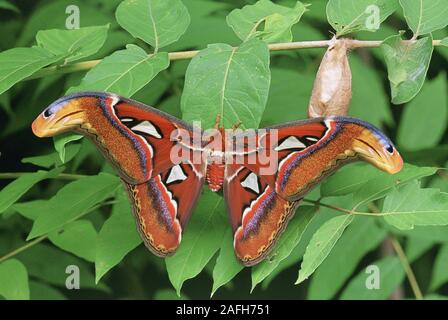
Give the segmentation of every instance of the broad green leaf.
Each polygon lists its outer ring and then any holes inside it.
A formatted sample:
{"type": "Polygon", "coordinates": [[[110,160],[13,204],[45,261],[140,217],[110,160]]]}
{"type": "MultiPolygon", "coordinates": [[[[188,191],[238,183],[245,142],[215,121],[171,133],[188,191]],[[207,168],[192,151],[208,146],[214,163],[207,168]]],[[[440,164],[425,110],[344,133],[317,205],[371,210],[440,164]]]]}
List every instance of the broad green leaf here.
{"type": "Polygon", "coordinates": [[[447,270],[448,262],[448,244],[443,244],[440,248],[437,255],[433,268],[430,286],[430,290],[433,291],[437,290],[441,286],[448,281],[448,274],[447,270]]]}
{"type": "Polygon", "coordinates": [[[352,74],[352,98],[349,111],[349,115],[358,118],[362,119],[379,127],[380,128],[385,124],[392,126],[395,124],[390,110],[389,99],[384,90],[384,81],[383,77],[379,75],[376,69],[370,66],[355,55],[350,55],[350,66],[352,74]],[[365,101],[375,101],[369,108],[365,101]]]}
{"type": "Polygon", "coordinates": [[[89,56],[97,52],[103,45],[106,39],[109,25],[104,26],[86,27],[77,29],[65,30],[58,29],[42,30],[38,31],[36,37],[37,45],[56,55],[66,55],[65,62],[72,62],[89,56]]]}
{"type": "Polygon", "coordinates": [[[342,216],[337,216],[324,223],[316,232],[311,239],[306,249],[297,280],[295,284],[299,284],[308,278],[318,267],[325,259],[331,251],[345,229],[352,221],[354,217],[353,215],[340,215],[342,216]]]}
{"type": "Polygon", "coordinates": [[[80,140],[83,136],[79,134],[71,133],[68,133],[60,135],[53,137],[54,147],[59,156],[61,162],[64,163],[66,162],[66,145],[70,143],[71,142],[80,140]]]}
{"type": "Polygon", "coordinates": [[[427,251],[432,248],[435,244],[436,243],[434,240],[430,239],[426,239],[410,235],[408,238],[406,245],[406,255],[408,259],[408,260],[413,261],[417,259],[427,251]]]}
{"type": "Polygon", "coordinates": [[[69,92],[90,91],[107,91],[128,97],[131,96],[147,84],[161,71],[165,69],[169,66],[169,61],[168,54],[163,52],[153,55],[149,55],[142,49],[135,45],[127,45],[126,49],[117,51],[105,58],[96,66],[86,74],[79,86],[70,88],[69,92]]]}
{"type": "Polygon", "coordinates": [[[53,232],[49,236],[50,241],[58,247],[90,262],[95,262],[97,232],[90,221],[86,220],[77,220],[66,225],[62,230],[53,232]]]}
{"type": "Polygon", "coordinates": [[[402,35],[396,35],[388,38],[383,42],[381,46],[384,56],[386,62],[391,91],[392,103],[397,104],[406,103],[417,95],[423,85],[430,62],[433,50],[432,37],[428,36],[417,40],[414,42],[402,42],[402,35]]]}
{"type": "Polygon", "coordinates": [[[158,49],[177,41],[185,32],[190,22],[190,17],[186,8],[180,0],[124,0],[118,7],[116,13],[116,18],[118,23],[131,34],[135,37],[143,40],[155,48],[158,49]]]}
{"type": "Polygon", "coordinates": [[[189,300],[187,299],[189,298],[182,294],[181,296],[178,296],[175,290],[171,289],[161,289],[156,292],[153,298],[153,300],[189,300]]]}
{"type": "Polygon", "coordinates": [[[416,225],[413,229],[408,229],[404,230],[398,229],[384,221],[384,228],[388,229],[389,232],[396,234],[400,236],[404,236],[410,238],[414,238],[418,241],[425,242],[431,241],[434,243],[443,243],[448,242],[448,226],[420,226],[416,225]]]}
{"type": "Polygon", "coordinates": [[[369,181],[377,176],[379,172],[377,168],[365,163],[359,163],[343,167],[334,174],[327,179],[322,182],[321,187],[321,194],[323,197],[340,196],[345,195],[356,192],[358,189],[369,181]]]}
{"type": "Polygon", "coordinates": [[[273,67],[271,71],[272,73],[272,80],[266,108],[263,114],[261,127],[265,127],[271,125],[283,123],[287,121],[303,119],[307,118],[307,109],[296,106],[306,106],[308,103],[310,94],[315,76],[311,74],[300,73],[296,71],[273,67]]]}
{"type": "Polygon", "coordinates": [[[353,196],[354,207],[355,209],[361,205],[381,198],[398,186],[420,178],[433,175],[437,170],[437,168],[429,167],[418,167],[406,164],[399,173],[392,175],[382,172],[378,172],[375,177],[369,180],[357,189],[353,196]]]}
{"type": "Polygon", "coordinates": [[[442,72],[436,79],[426,82],[421,91],[405,108],[400,124],[398,134],[398,142],[400,146],[408,150],[417,150],[436,146],[443,136],[447,127],[448,113],[448,109],[447,94],[448,90],[446,82],[446,74],[442,72]]]}
{"type": "Polygon", "coordinates": [[[65,300],[67,299],[60,291],[49,285],[39,282],[34,281],[30,281],[29,285],[30,289],[30,299],[33,300],[65,300]]]}
{"type": "Polygon", "coordinates": [[[261,0],[252,5],[247,5],[241,9],[234,9],[227,17],[227,23],[241,40],[246,41],[256,37],[269,43],[274,42],[288,42],[292,41],[292,34],[291,29],[294,24],[298,23],[301,17],[306,10],[306,6],[299,1],[297,1],[294,7],[290,8],[275,4],[268,0],[261,0]]]}
{"type": "Polygon", "coordinates": [[[216,121],[217,115],[221,115],[220,125],[227,129],[239,122],[242,129],[249,128],[258,128],[267,100],[270,82],[269,59],[269,51],[265,43],[257,39],[253,39],[236,48],[223,44],[214,44],[210,45],[193,58],[188,67],[181,103],[181,109],[185,120],[190,121],[201,120],[204,128],[213,127],[216,121]]]}
{"type": "Polygon", "coordinates": [[[14,11],[12,12],[19,13],[20,13],[20,10],[13,4],[5,0],[1,0],[0,3],[0,9],[14,11]]]}
{"type": "Polygon", "coordinates": [[[16,203],[10,207],[21,215],[26,218],[30,220],[36,220],[38,215],[39,215],[39,211],[46,210],[47,206],[48,200],[32,200],[32,201],[17,203],[16,203]]]}
{"type": "Polygon", "coordinates": [[[177,41],[168,46],[165,50],[171,52],[176,51],[189,50],[193,48],[205,48],[208,44],[215,43],[226,43],[232,45],[236,45],[241,42],[233,32],[230,32],[229,28],[222,14],[223,11],[227,12],[230,6],[229,4],[221,1],[217,2],[206,0],[196,0],[194,1],[183,1],[191,16],[191,23],[183,36],[177,41]]]}
{"type": "Polygon", "coordinates": [[[118,192],[117,202],[113,208],[112,214],[109,218],[103,225],[98,235],[96,242],[97,248],[95,262],[96,280],[97,284],[101,278],[111,269],[119,263],[131,251],[139,245],[142,241],[138,233],[129,202],[126,195],[122,192],[118,192]]]}
{"type": "Polygon", "coordinates": [[[437,189],[422,189],[419,182],[415,181],[395,190],[389,195],[385,199],[381,214],[388,223],[400,229],[411,229],[416,225],[424,226],[437,225],[448,225],[448,193],[442,193],[437,189]]]}
{"type": "MultiPolygon", "coordinates": [[[[40,167],[47,168],[47,169],[54,166],[58,166],[63,165],[61,161],[60,156],[57,152],[54,152],[46,155],[27,157],[22,159],[21,162],[25,164],[32,164],[40,167]]],[[[74,144],[66,146],[64,154],[65,159],[65,163],[73,159],[81,149],[81,144],[74,144]]]]}
{"type": "MultiPolygon", "coordinates": [[[[308,245],[311,239],[318,229],[327,221],[339,215],[338,212],[332,209],[326,207],[320,206],[318,212],[310,222],[304,232],[297,246],[293,250],[290,255],[279,264],[262,283],[262,288],[267,289],[269,285],[280,273],[289,268],[297,268],[297,267],[302,259],[308,245]]],[[[333,197],[325,199],[325,203],[340,207],[349,207],[352,202],[352,196],[346,196],[344,197],[333,197]]],[[[312,193],[307,196],[307,198],[312,198],[312,193]]],[[[280,279],[276,280],[280,282],[280,279]]]]}
{"type": "Polygon", "coordinates": [[[221,197],[207,190],[199,201],[198,206],[194,211],[191,219],[185,232],[181,243],[178,249],[174,255],[165,259],[168,275],[170,280],[178,295],[180,295],[180,291],[184,282],[198,275],[219,249],[228,224],[223,202],[221,197]]]}
{"type": "Polygon", "coordinates": [[[64,56],[60,55],[55,55],[44,49],[36,47],[31,48],[15,48],[1,52],[0,55],[0,95],[18,82],[30,76],[42,68],[60,60],[64,56]]]}
{"type": "Polygon", "coordinates": [[[439,29],[441,29],[448,25],[448,6],[445,0],[400,0],[399,2],[403,9],[407,24],[413,32],[415,37],[427,34],[439,29]]]}
{"type": "Polygon", "coordinates": [[[30,296],[29,286],[28,279],[28,273],[26,267],[19,261],[15,259],[10,259],[0,263],[0,297],[10,300],[28,300],[30,296]]]}
{"type": "Polygon", "coordinates": [[[341,294],[340,299],[345,300],[374,300],[387,299],[399,285],[403,281],[405,274],[404,270],[398,258],[394,256],[389,256],[369,264],[377,267],[379,271],[379,289],[374,289],[376,288],[369,289],[366,283],[370,284],[369,277],[373,277],[373,273],[367,273],[367,268],[364,268],[354,277],[341,294]]]}
{"type": "Polygon", "coordinates": [[[384,238],[386,234],[385,230],[378,228],[375,224],[375,219],[365,219],[357,217],[350,225],[338,241],[328,256],[315,272],[312,277],[308,291],[308,299],[322,299],[324,300],[333,298],[338,291],[353,272],[363,257],[369,252],[378,246],[384,238]]]}
{"type": "Polygon", "coordinates": [[[277,268],[282,261],[288,257],[297,245],[302,237],[302,236],[308,225],[314,216],[316,211],[315,207],[307,206],[299,207],[299,208],[294,217],[288,225],[285,231],[279,239],[278,243],[270,255],[270,257],[259,264],[252,268],[252,286],[251,291],[253,291],[257,284],[263,281],[273,270],[277,268]]]}
{"type": "Polygon", "coordinates": [[[53,246],[42,244],[36,244],[32,249],[23,251],[17,256],[27,267],[29,275],[33,277],[44,281],[49,284],[64,288],[66,287],[66,281],[69,274],[65,272],[68,266],[78,266],[80,273],[80,289],[96,289],[104,291],[108,291],[108,288],[103,284],[95,285],[94,276],[91,270],[91,265],[83,260],[71,254],[65,252],[53,246]]]}
{"type": "Polygon", "coordinates": [[[7,209],[32,187],[39,182],[46,179],[52,178],[56,176],[64,170],[64,168],[57,168],[50,171],[39,171],[32,173],[25,173],[10,183],[0,191],[0,214],[4,212],[7,209]]]}
{"type": "Polygon", "coordinates": [[[441,40],[440,44],[446,47],[448,47],[448,37],[445,37],[445,38],[441,40]]]}
{"type": "Polygon", "coordinates": [[[228,227],[222,240],[221,247],[213,271],[213,286],[211,296],[221,287],[233,279],[244,267],[237,259],[234,253],[233,242],[233,233],[230,227],[228,227]]]}
{"type": "Polygon", "coordinates": [[[119,186],[119,182],[118,178],[109,174],[100,173],[99,175],[86,177],[70,183],[60,189],[56,195],[47,203],[45,211],[39,212],[39,216],[34,223],[31,231],[28,237],[28,240],[59,229],[65,224],[75,220],[84,214],[94,206],[111,197],[119,186]]]}
{"type": "Polygon", "coordinates": [[[75,5],[79,8],[80,18],[80,24],[82,27],[103,25],[111,23],[113,27],[116,23],[113,14],[107,13],[100,9],[94,3],[94,1],[64,0],[60,0],[43,3],[29,11],[30,14],[23,20],[24,24],[20,30],[20,35],[17,40],[17,46],[27,46],[34,42],[35,35],[38,30],[53,29],[67,29],[67,21],[71,22],[74,12],[71,6],[75,5]],[[69,14],[65,14],[67,9],[69,9],[69,14]]]}
{"type": "Polygon", "coordinates": [[[350,33],[358,31],[369,31],[374,32],[379,29],[381,23],[398,8],[398,4],[397,0],[329,0],[326,9],[327,17],[328,21],[337,32],[337,36],[341,36],[350,33]]]}

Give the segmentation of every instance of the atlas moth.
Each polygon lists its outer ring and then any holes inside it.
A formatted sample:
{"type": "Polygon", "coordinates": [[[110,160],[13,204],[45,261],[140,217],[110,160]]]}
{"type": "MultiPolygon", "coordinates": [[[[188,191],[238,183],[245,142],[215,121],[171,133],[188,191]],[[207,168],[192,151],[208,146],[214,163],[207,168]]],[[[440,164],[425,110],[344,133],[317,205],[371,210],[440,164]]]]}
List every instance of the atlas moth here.
{"type": "Polygon", "coordinates": [[[320,182],[343,165],[358,160],[366,161],[378,168],[392,174],[400,171],[403,165],[402,158],[390,140],[379,130],[367,122],[345,116],[323,117],[287,123],[254,131],[250,134],[237,129],[225,134],[221,127],[214,134],[203,135],[199,142],[192,138],[194,127],[168,114],[136,101],[105,92],[82,92],[60,98],[45,109],[32,123],[32,131],[39,137],[50,137],[69,131],[81,133],[92,141],[116,170],[127,189],[139,233],[148,249],[158,256],[164,257],[173,254],[180,245],[182,235],[205,183],[214,191],[223,193],[234,238],[233,243],[236,256],[244,265],[251,266],[263,260],[273,247],[293,215],[302,198],[320,182]],[[268,165],[257,156],[262,154],[272,160],[268,165]],[[233,148],[237,141],[241,142],[239,148],[233,148]],[[177,150],[177,156],[173,157],[173,149],[177,150]],[[273,162],[277,165],[266,170],[273,162]],[[215,145],[212,141],[222,141],[215,145]]]}

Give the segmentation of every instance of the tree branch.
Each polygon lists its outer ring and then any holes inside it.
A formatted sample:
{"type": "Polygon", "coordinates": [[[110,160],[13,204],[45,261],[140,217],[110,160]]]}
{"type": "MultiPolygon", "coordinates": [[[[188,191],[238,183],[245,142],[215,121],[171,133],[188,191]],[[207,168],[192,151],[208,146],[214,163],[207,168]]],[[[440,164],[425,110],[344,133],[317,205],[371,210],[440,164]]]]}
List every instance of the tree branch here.
{"type": "MultiPolygon", "coordinates": [[[[88,70],[92,68],[101,62],[101,59],[97,60],[93,60],[75,63],[52,66],[41,69],[24,80],[29,80],[39,78],[55,74],[63,74],[88,70]]],[[[334,40],[320,40],[316,41],[304,41],[281,43],[268,44],[269,51],[279,51],[312,48],[323,48],[328,47],[330,43],[334,43],[334,40]]],[[[342,39],[346,42],[348,49],[363,48],[375,48],[380,46],[384,42],[380,40],[376,41],[366,41],[350,39],[342,39]]],[[[199,50],[194,50],[190,51],[169,52],[169,61],[192,59],[191,58],[198,54],[199,50]]],[[[433,45],[436,46],[441,45],[441,40],[433,40],[433,45]]],[[[403,43],[408,43],[415,42],[415,40],[403,40],[403,43]]]]}

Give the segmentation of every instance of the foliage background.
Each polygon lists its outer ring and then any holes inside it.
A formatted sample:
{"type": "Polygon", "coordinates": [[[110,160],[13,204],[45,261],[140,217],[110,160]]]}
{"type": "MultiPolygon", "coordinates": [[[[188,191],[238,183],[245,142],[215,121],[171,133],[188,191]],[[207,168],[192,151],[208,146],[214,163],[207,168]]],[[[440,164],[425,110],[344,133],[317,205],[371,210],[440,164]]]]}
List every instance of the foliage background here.
{"type": "MultiPolygon", "coordinates": [[[[444,298],[448,293],[448,228],[447,174],[428,167],[446,168],[448,159],[446,71],[448,48],[439,45],[434,50],[423,89],[408,103],[392,104],[386,64],[380,48],[353,50],[349,56],[353,77],[353,97],[350,114],[379,126],[396,142],[406,161],[420,167],[408,166],[401,176],[392,180],[376,170],[362,164],[347,167],[310,195],[310,200],[325,196],[322,202],[349,209],[359,203],[357,210],[391,212],[400,209],[399,202],[412,209],[438,210],[434,216],[408,220],[342,216],[340,212],[322,206],[316,215],[310,205],[300,209],[291,224],[282,250],[270,265],[241,269],[234,260],[229,229],[220,227],[227,223],[221,198],[205,194],[195,213],[184,241],[192,254],[165,261],[153,256],[139,242],[126,199],[111,171],[99,154],[88,142],[72,136],[54,141],[35,138],[30,129],[31,121],[50,103],[75,87],[89,89],[100,81],[95,77],[83,79],[86,70],[65,74],[57,72],[32,80],[22,81],[0,95],[1,182],[0,204],[0,296],[7,298],[55,299],[104,298],[174,299],[178,290],[183,298],[209,298],[213,290],[215,298],[269,298],[273,299],[356,298],[386,299],[390,297],[413,298],[414,294],[394,249],[403,247],[424,296],[428,298],[444,298]],[[331,244],[307,252],[321,254],[321,258],[311,257],[320,266],[310,279],[294,285],[307,245],[321,245],[335,229],[319,229],[329,219],[341,229],[331,244]],[[376,263],[382,272],[381,290],[366,290],[364,286],[365,267],[376,263]],[[81,268],[81,290],[67,290],[65,268],[73,264],[81,268]],[[383,183],[388,187],[380,196],[370,197],[365,188],[383,183]],[[400,223],[432,226],[417,226],[412,230],[397,229],[400,223]],[[309,243],[318,228],[324,236],[309,243]],[[35,172],[40,169],[45,171],[28,175],[9,173],[20,172],[35,172]],[[421,189],[416,178],[421,178],[421,186],[441,189],[421,189]],[[203,225],[207,217],[212,221],[212,225],[203,225]],[[306,230],[301,232],[314,215],[306,230]]],[[[104,34],[106,41],[100,50],[82,48],[65,56],[63,52],[54,62],[64,59],[69,63],[77,52],[79,61],[101,59],[133,43],[150,53],[151,38],[136,39],[117,23],[114,12],[121,1],[102,0],[78,1],[20,1],[0,1],[1,38],[0,50],[34,46],[37,31],[51,29],[64,29],[66,5],[77,4],[81,9],[81,27],[110,25],[93,30],[97,38],[104,34]]],[[[324,49],[313,49],[271,52],[271,80],[266,109],[260,109],[261,126],[306,118],[306,110],[313,83],[324,49]]],[[[204,48],[213,43],[236,45],[242,43],[225,21],[231,10],[256,2],[239,0],[183,0],[191,20],[185,35],[163,48],[164,52],[204,48]]],[[[181,99],[189,60],[172,61],[168,69],[163,70],[166,59],[162,51],[159,56],[161,62],[145,69],[146,76],[157,74],[156,69],[162,70],[152,81],[135,79],[129,81],[142,82],[142,88],[113,88],[138,100],[180,117],[188,107],[181,99]]],[[[326,1],[315,0],[292,30],[293,41],[329,39],[334,31],[327,20],[326,1]]],[[[412,37],[400,6],[375,32],[355,31],[352,38],[382,40],[405,29],[404,38],[412,37]]],[[[51,47],[46,36],[61,42],[65,38],[43,33],[36,38],[39,45],[51,47]]],[[[434,40],[448,37],[447,28],[442,26],[432,33],[434,40]]],[[[292,9],[296,1],[275,1],[292,9]]],[[[313,274],[313,267],[302,265],[302,273],[313,274]]],[[[142,53],[138,47],[127,47],[137,56],[142,53]]]]}

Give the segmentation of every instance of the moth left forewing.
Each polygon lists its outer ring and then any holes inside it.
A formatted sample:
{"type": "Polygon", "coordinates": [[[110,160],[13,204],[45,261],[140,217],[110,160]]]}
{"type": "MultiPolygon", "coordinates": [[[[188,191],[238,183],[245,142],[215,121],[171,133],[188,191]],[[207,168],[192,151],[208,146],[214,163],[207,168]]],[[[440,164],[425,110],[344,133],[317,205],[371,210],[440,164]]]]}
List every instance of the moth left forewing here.
{"type": "MultiPolygon", "coordinates": [[[[179,120],[173,117],[167,115],[147,106],[131,103],[127,101],[121,101],[115,105],[115,113],[118,121],[128,129],[135,136],[143,139],[143,144],[137,147],[147,151],[145,152],[150,155],[151,175],[153,177],[165,171],[171,167],[189,158],[186,152],[183,158],[179,156],[180,152],[174,157],[175,148],[180,149],[179,141],[182,135],[190,137],[192,128],[179,120]]],[[[183,141],[183,143],[190,143],[190,141],[183,141]]]]}

